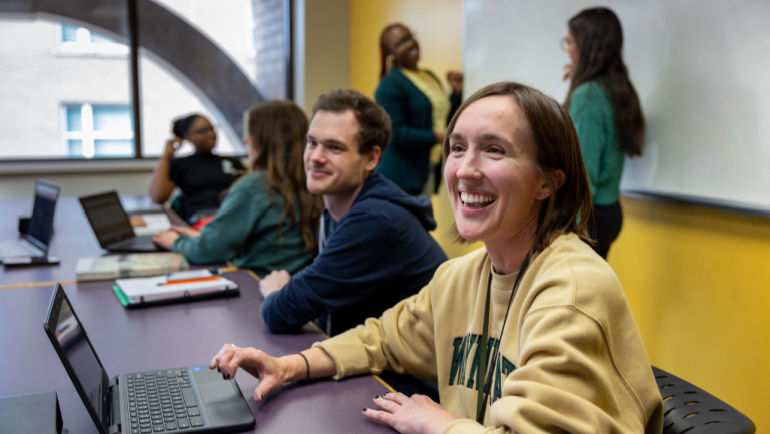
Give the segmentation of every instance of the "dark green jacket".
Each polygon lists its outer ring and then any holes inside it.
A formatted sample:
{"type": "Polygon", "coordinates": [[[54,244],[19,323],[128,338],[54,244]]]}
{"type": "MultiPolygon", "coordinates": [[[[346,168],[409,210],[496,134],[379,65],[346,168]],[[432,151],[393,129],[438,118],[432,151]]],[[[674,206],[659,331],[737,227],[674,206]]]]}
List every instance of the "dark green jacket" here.
{"type": "MultiPolygon", "coordinates": [[[[380,163],[375,171],[393,181],[409,194],[416,195],[422,192],[430,170],[429,158],[431,147],[437,143],[433,129],[432,106],[429,100],[398,68],[394,68],[389,74],[382,78],[375,94],[375,101],[383,107],[390,116],[393,126],[393,131],[389,146],[383,155],[380,163]]],[[[447,124],[461,103],[461,95],[453,93],[450,99],[451,107],[447,124]]]]}
{"type": "MultiPolygon", "coordinates": [[[[315,252],[306,252],[298,226],[292,224],[290,219],[281,220],[284,197],[275,194],[269,199],[262,183],[262,173],[256,172],[245,176],[235,183],[224,199],[214,219],[203,227],[198,237],[181,236],[173,243],[172,250],[183,254],[190,262],[198,264],[231,262],[237,267],[250,269],[262,278],[271,271],[284,269],[293,274],[308,265],[315,256],[315,252]]],[[[295,205],[295,221],[299,221],[299,201],[295,205]]]]}

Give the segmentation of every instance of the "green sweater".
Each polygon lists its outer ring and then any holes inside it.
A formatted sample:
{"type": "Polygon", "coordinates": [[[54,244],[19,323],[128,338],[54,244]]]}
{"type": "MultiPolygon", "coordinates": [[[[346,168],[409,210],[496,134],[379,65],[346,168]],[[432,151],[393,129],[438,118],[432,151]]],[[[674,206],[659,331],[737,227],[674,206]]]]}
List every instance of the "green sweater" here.
{"type": "MultiPolygon", "coordinates": [[[[173,243],[172,250],[181,253],[192,263],[220,263],[229,261],[239,268],[249,268],[262,278],[271,271],[284,269],[293,274],[311,262],[316,252],[306,252],[298,226],[293,225],[289,219],[280,222],[284,198],[276,194],[271,198],[267,195],[263,186],[261,172],[255,172],[245,176],[235,183],[224,199],[214,219],[204,226],[198,237],[181,236],[173,243]]],[[[298,200],[295,206],[295,221],[299,221],[299,205],[298,200]]]]}
{"type": "Polygon", "coordinates": [[[619,140],[615,130],[614,111],[610,99],[603,87],[593,80],[580,85],[573,91],[569,110],[578,135],[595,205],[611,205],[619,200],[619,187],[625,161],[625,153],[619,150],[619,140]]]}

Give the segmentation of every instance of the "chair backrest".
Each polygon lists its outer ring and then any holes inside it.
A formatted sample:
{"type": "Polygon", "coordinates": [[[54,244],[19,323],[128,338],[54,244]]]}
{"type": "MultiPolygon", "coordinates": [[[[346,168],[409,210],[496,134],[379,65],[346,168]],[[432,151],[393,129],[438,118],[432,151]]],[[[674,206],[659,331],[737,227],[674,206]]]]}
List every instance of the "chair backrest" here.
{"type": "Polygon", "coordinates": [[[674,375],[653,366],[653,372],[663,400],[664,408],[664,419],[663,434],[678,434],[682,433],[695,434],[751,434],[756,432],[756,427],[750,419],[733,407],[702,389],[674,375]]]}

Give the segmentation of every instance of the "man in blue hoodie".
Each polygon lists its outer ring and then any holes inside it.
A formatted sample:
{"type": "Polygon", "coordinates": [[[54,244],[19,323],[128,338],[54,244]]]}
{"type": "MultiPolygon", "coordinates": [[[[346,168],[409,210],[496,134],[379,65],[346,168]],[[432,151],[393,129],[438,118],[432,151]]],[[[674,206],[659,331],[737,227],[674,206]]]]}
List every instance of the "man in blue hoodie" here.
{"type": "Polygon", "coordinates": [[[399,301],[418,292],[432,277],[435,269],[448,258],[428,231],[436,228],[430,199],[407,195],[396,184],[373,172],[389,142],[391,131],[391,122],[386,112],[369,98],[353,90],[336,90],[321,96],[315,105],[308,133],[304,159],[308,191],[323,195],[325,207],[320,226],[320,252],[312,264],[291,277],[284,271],[270,273],[261,283],[261,290],[265,298],[261,312],[268,329],[274,333],[298,332],[308,321],[314,320],[329,335],[335,335],[363,323],[367,317],[376,317],[399,301]]]}

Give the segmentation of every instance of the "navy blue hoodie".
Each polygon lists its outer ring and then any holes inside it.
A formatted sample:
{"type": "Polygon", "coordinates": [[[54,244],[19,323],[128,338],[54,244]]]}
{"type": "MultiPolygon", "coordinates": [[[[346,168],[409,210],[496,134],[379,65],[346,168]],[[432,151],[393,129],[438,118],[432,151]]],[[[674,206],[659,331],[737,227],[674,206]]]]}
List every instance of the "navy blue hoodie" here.
{"type": "Polygon", "coordinates": [[[326,240],[322,250],[311,265],[294,275],[283,289],[268,296],[263,303],[262,314],[268,329],[273,333],[287,333],[296,332],[309,321],[317,319],[322,330],[330,335],[335,335],[363,323],[367,317],[377,317],[399,301],[416,293],[431,280],[436,269],[447,257],[428,231],[437,228],[429,198],[408,195],[392,182],[374,173],[366,181],[349,211],[337,222],[333,221],[328,211],[324,210],[326,240]]]}

